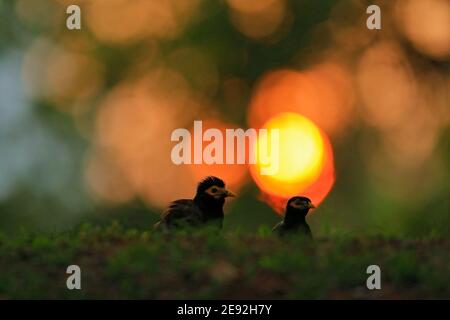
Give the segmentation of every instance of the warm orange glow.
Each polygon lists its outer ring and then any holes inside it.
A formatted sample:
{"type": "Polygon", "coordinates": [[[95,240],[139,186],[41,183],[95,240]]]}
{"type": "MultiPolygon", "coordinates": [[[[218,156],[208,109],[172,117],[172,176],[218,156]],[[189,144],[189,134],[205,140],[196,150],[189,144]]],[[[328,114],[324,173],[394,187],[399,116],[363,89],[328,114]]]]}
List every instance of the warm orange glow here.
{"type": "Polygon", "coordinates": [[[419,100],[418,93],[418,84],[407,58],[397,43],[386,41],[382,41],[369,48],[362,56],[359,62],[356,74],[356,80],[362,101],[361,110],[361,114],[368,123],[378,128],[384,129],[397,127],[407,119],[407,117],[413,113],[419,100]]]}
{"type": "Polygon", "coordinates": [[[315,66],[304,72],[284,69],[269,73],[262,78],[253,95],[248,113],[248,120],[251,127],[259,127],[275,115],[281,112],[294,112],[304,115],[316,123],[326,132],[330,134],[341,133],[353,117],[353,102],[354,98],[353,87],[348,73],[345,68],[337,64],[330,62],[315,66]]]}
{"type": "MultiPolygon", "coordinates": [[[[224,180],[231,190],[238,192],[248,178],[246,165],[177,165],[172,162],[170,155],[174,144],[170,139],[172,131],[178,128],[189,128],[200,112],[214,107],[199,104],[183,77],[171,69],[161,68],[151,72],[141,79],[127,81],[113,89],[102,102],[97,116],[95,141],[96,147],[86,166],[86,175],[89,188],[97,198],[113,203],[122,202],[137,196],[153,206],[164,208],[173,199],[194,197],[197,181],[209,175],[216,175],[224,180]]],[[[210,120],[203,120],[203,129],[216,128],[223,131],[227,128],[237,127],[210,116],[210,120]]]]}
{"type": "MultiPolygon", "coordinates": [[[[219,177],[224,180],[228,187],[234,192],[238,193],[248,179],[247,168],[246,164],[211,164],[213,165],[202,163],[204,164],[192,164],[187,166],[195,181],[199,181],[206,176],[213,175],[219,177]]],[[[225,137],[225,129],[234,129],[238,128],[236,125],[224,122],[219,119],[206,119],[201,121],[204,131],[210,128],[214,128],[220,130],[225,137]]],[[[224,155],[228,152],[226,144],[224,139],[223,149],[224,151],[224,155]]],[[[210,142],[203,142],[203,149],[206,145],[210,142]]],[[[191,133],[193,137],[192,130],[191,133]]]]}
{"type": "Polygon", "coordinates": [[[228,5],[234,10],[244,12],[257,12],[263,10],[278,0],[227,0],[228,5]]]}
{"type": "MultiPolygon", "coordinates": [[[[260,175],[262,165],[257,156],[257,164],[250,166],[251,175],[265,196],[266,200],[276,209],[281,209],[287,199],[295,195],[302,195],[310,197],[314,204],[318,205],[322,202],[330,190],[334,182],[334,168],[331,144],[325,134],[309,119],[299,114],[293,113],[282,113],[269,120],[263,127],[269,129],[279,129],[280,133],[279,158],[279,171],[273,175],[260,175]]],[[[257,144],[265,143],[260,139],[257,144]]]]}
{"type": "Polygon", "coordinates": [[[226,0],[230,8],[230,19],[233,24],[241,33],[250,38],[257,39],[272,37],[278,33],[285,21],[287,13],[286,0],[226,0]]]}
{"type": "MultiPolygon", "coordinates": [[[[162,68],[148,73],[145,78],[125,81],[112,90],[101,103],[96,122],[95,144],[99,150],[107,150],[107,156],[111,165],[110,174],[117,175],[118,171],[136,196],[156,207],[165,207],[171,200],[179,198],[192,197],[197,183],[186,167],[173,164],[170,158],[170,154],[172,146],[170,139],[172,130],[183,127],[192,122],[200,108],[192,96],[184,79],[176,72],[170,69],[162,68]]],[[[103,175],[89,174],[90,168],[99,166],[87,163],[88,183],[91,189],[103,199],[114,199],[118,197],[117,192],[111,184],[114,179],[103,179],[103,175]]]]}
{"type": "Polygon", "coordinates": [[[197,9],[199,2],[198,0],[188,0],[178,1],[174,0],[160,1],[136,0],[131,1],[125,0],[96,0],[87,2],[87,11],[86,20],[88,25],[99,40],[114,43],[125,43],[140,40],[146,37],[165,38],[174,38],[181,32],[188,21],[197,9]]]}
{"type": "Polygon", "coordinates": [[[417,50],[430,56],[440,59],[450,59],[450,3],[446,0],[403,0],[396,2],[396,16],[401,28],[405,35],[411,42],[417,50]]]}

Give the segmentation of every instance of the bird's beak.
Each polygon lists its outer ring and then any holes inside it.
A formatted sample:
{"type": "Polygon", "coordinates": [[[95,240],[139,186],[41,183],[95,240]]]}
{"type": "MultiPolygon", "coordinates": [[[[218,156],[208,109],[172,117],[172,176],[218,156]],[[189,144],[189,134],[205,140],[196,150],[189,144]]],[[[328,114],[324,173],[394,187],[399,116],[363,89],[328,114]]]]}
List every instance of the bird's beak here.
{"type": "Polygon", "coordinates": [[[309,203],[308,207],[311,209],[315,209],[317,207],[315,206],[311,203],[309,203]]]}
{"type": "Polygon", "coordinates": [[[225,197],[236,197],[236,194],[232,192],[229,190],[225,189],[224,191],[225,195],[225,197]]]}

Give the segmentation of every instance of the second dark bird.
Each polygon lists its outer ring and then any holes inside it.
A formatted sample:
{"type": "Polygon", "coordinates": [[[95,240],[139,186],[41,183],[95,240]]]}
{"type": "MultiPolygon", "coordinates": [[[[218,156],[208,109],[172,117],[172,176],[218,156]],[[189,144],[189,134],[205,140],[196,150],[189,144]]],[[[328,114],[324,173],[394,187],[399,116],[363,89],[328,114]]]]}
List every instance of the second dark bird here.
{"type": "Polygon", "coordinates": [[[310,239],[312,239],[312,234],[309,226],[306,221],[306,216],[311,208],[315,208],[310,199],[306,197],[295,196],[291,198],[287,203],[285,212],[284,219],[273,228],[273,232],[280,234],[278,235],[296,234],[300,234],[305,236],[310,239]]]}
{"type": "Polygon", "coordinates": [[[166,211],[162,215],[160,220],[155,226],[156,229],[170,229],[181,226],[197,226],[211,223],[221,228],[223,223],[224,213],[223,208],[226,198],[235,196],[233,193],[225,188],[225,183],[219,178],[213,176],[209,176],[204,179],[198,184],[196,193],[193,199],[183,199],[177,200],[171,203],[166,211]]]}

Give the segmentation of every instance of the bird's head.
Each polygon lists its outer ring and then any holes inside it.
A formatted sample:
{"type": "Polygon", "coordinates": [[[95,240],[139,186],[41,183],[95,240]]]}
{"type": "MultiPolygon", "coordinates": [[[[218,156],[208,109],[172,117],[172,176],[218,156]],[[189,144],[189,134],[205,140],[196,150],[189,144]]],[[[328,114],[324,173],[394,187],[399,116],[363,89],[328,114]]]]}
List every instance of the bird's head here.
{"type": "Polygon", "coordinates": [[[212,176],[208,176],[201,181],[198,185],[197,190],[197,197],[208,198],[211,200],[215,200],[223,202],[225,198],[229,197],[233,197],[236,195],[230,191],[225,188],[225,183],[219,178],[212,176]]]}
{"type": "Polygon", "coordinates": [[[286,211],[292,212],[296,212],[300,214],[300,213],[305,215],[308,213],[309,209],[311,209],[315,208],[310,199],[306,197],[297,196],[290,198],[287,204],[286,211]]]}

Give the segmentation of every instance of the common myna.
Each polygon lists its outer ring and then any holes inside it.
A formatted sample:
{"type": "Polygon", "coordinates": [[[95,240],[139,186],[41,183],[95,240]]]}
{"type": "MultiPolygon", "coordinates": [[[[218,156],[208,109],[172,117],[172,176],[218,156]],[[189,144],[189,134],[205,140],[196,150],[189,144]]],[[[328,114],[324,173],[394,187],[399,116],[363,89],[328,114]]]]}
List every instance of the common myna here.
{"type": "Polygon", "coordinates": [[[214,176],[210,176],[205,178],[198,184],[196,194],[193,199],[183,199],[177,200],[171,203],[166,211],[163,213],[159,222],[155,224],[155,229],[170,229],[181,226],[198,226],[211,223],[221,228],[223,223],[224,214],[223,210],[223,206],[227,197],[234,197],[235,194],[225,188],[225,183],[220,179],[214,176]]]}
{"type": "Polygon", "coordinates": [[[285,212],[284,219],[273,228],[273,232],[280,234],[278,235],[295,234],[300,234],[304,235],[312,240],[312,234],[310,229],[306,221],[306,216],[308,212],[311,208],[315,208],[310,199],[306,197],[295,196],[290,199],[287,203],[285,212]]]}

